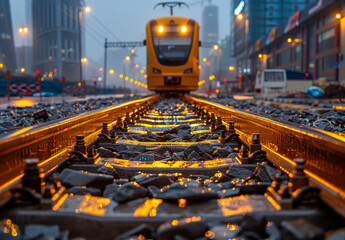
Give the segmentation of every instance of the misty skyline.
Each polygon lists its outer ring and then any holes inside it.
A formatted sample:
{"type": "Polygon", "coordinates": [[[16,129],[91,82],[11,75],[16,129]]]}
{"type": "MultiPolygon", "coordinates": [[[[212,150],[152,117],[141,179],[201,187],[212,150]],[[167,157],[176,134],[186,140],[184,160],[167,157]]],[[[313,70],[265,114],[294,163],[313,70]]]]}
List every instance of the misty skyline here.
{"type": "MultiPolygon", "coordinates": [[[[85,0],[86,4],[92,8],[92,13],[84,14],[85,34],[85,51],[83,55],[91,59],[96,62],[101,66],[104,53],[104,40],[106,36],[109,41],[141,41],[145,39],[145,26],[147,22],[156,17],[170,15],[169,8],[162,9],[161,7],[153,8],[160,0],[128,0],[124,1],[114,0],[85,0]],[[98,23],[103,23],[105,27],[98,23]]],[[[29,10],[24,8],[27,0],[10,0],[12,16],[15,46],[22,46],[22,39],[17,30],[20,26],[25,25],[27,12],[29,10]]],[[[219,39],[229,35],[229,21],[230,1],[224,0],[213,0],[212,4],[219,6],[219,39]]],[[[208,1],[189,0],[184,2],[190,5],[190,9],[184,8],[174,10],[174,15],[186,16],[198,21],[202,28],[201,18],[203,7],[208,5],[208,1]]],[[[145,48],[137,49],[139,64],[144,64],[146,53],[145,48]]],[[[26,43],[29,42],[27,38],[26,43]]]]}

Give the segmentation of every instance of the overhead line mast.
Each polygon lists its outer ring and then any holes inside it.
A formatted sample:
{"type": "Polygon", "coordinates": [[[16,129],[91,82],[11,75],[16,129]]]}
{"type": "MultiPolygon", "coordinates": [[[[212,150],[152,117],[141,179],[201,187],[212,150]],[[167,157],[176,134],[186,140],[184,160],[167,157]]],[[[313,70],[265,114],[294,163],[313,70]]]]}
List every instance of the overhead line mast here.
{"type": "Polygon", "coordinates": [[[168,7],[170,8],[170,15],[173,16],[173,8],[178,7],[187,6],[185,7],[189,8],[189,5],[183,2],[162,2],[157,4],[154,6],[154,10],[157,6],[162,6],[163,8],[168,7]]]}

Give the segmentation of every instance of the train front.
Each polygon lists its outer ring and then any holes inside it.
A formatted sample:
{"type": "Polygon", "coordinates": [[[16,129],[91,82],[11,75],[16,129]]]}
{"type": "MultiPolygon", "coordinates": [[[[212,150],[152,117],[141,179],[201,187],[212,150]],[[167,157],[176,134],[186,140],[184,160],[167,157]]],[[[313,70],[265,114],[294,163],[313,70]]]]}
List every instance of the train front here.
{"type": "Polygon", "coordinates": [[[199,65],[198,61],[199,43],[199,27],[198,23],[191,19],[182,17],[171,16],[154,19],[146,25],[147,45],[147,82],[149,90],[158,92],[171,91],[176,91],[187,92],[197,90],[199,78],[199,65]]]}

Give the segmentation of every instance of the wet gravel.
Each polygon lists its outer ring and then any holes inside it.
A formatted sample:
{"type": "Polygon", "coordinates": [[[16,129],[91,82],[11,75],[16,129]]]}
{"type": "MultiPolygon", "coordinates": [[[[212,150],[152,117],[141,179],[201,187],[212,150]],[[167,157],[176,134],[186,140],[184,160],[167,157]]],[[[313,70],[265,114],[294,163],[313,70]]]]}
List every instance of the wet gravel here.
{"type": "MultiPolygon", "coordinates": [[[[224,105],[233,107],[233,108],[270,117],[278,120],[282,120],[291,122],[305,126],[313,127],[318,129],[332,132],[345,134],[345,111],[336,110],[332,110],[321,113],[316,113],[311,110],[298,111],[298,110],[290,108],[291,109],[285,109],[277,107],[273,107],[262,105],[258,105],[253,103],[249,100],[235,100],[231,98],[224,98],[220,99],[213,99],[214,102],[224,105]]],[[[319,105],[319,107],[330,107],[325,105],[319,105]]]]}
{"type": "Polygon", "coordinates": [[[135,97],[128,97],[116,98],[112,97],[108,98],[91,99],[79,101],[71,102],[64,101],[60,103],[50,104],[45,104],[43,103],[35,105],[32,107],[21,107],[9,106],[5,109],[0,110],[0,132],[4,132],[8,130],[19,129],[17,128],[27,127],[50,121],[55,120],[71,117],[82,113],[107,107],[119,104],[131,100],[135,100],[141,97],[133,96],[135,97]]]}
{"type": "MultiPolygon", "coordinates": [[[[106,162],[101,161],[96,165],[90,165],[82,170],[74,168],[73,164],[59,172],[54,173],[54,178],[60,181],[70,195],[85,195],[98,196],[109,199],[113,204],[115,212],[122,207],[127,206],[134,211],[138,203],[143,203],[150,199],[163,200],[162,204],[157,208],[157,212],[171,212],[177,206],[181,208],[195,204],[204,203],[211,206],[221,199],[240,197],[247,195],[263,195],[276,177],[279,171],[267,162],[255,165],[240,165],[233,158],[238,151],[238,147],[227,143],[208,143],[203,142],[218,139],[223,128],[219,126],[213,130],[209,129],[202,133],[193,133],[200,129],[200,125],[192,125],[198,122],[189,117],[187,122],[175,127],[166,127],[158,133],[153,133],[147,126],[146,133],[136,133],[125,131],[124,125],[115,125],[111,132],[123,141],[139,141],[133,144],[101,142],[97,151],[106,162]],[[233,159],[231,167],[210,175],[190,174],[186,178],[179,174],[165,173],[149,173],[137,172],[125,177],[108,161],[114,158],[147,163],[159,162],[164,161],[172,164],[177,161],[198,162],[224,158],[233,159]],[[159,146],[155,147],[140,145],[140,142],[184,142],[188,146],[159,146]]],[[[309,239],[337,239],[345,234],[343,229],[334,232],[330,231],[325,234],[325,229],[319,228],[320,224],[303,218],[297,218],[289,220],[270,222],[261,214],[245,214],[233,222],[219,221],[204,221],[200,216],[188,216],[188,212],[179,218],[163,223],[156,227],[144,224],[138,226],[116,237],[115,240],[136,239],[178,240],[191,239],[203,240],[212,239],[306,239],[305,236],[314,236],[309,239]]],[[[0,222],[0,239],[20,239],[21,235],[25,239],[69,239],[67,230],[62,231],[59,226],[27,225],[21,229],[10,221],[6,220],[0,222]],[[18,238],[9,238],[8,232],[17,231],[18,238]]],[[[173,100],[165,100],[155,105],[146,115],[177,116],[183,114],[187,116],[194,108],[173,100]]],[[[140,119],[126,120],[129,128],[148,122],[143,117],[140,119]]],[[[287,182],[288,176],[283,174],[280,181],[287,182]]],[[[229,206],[234,209],[239,206],[229,206]]]]}

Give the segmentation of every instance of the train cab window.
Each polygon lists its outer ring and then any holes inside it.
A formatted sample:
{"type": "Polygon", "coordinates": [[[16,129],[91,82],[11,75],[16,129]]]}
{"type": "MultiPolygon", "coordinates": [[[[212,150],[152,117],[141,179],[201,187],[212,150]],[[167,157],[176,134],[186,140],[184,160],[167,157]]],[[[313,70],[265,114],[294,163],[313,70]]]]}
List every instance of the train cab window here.
{"type": "Polygon", "coordinates": [[[158,60],[160,64],[170,66],[176,66],[183,65],[187,63],[192,45],[193,39],[193,34],[194,30],[192,25],[182,26],[175,25],[173,26],[163,26],[165,27],[157,26],[152,27],[152,33],[153,43],[156,55],[158,60]]]}

